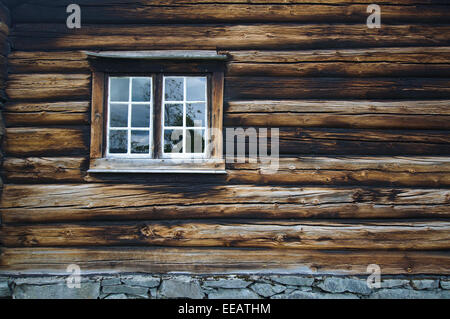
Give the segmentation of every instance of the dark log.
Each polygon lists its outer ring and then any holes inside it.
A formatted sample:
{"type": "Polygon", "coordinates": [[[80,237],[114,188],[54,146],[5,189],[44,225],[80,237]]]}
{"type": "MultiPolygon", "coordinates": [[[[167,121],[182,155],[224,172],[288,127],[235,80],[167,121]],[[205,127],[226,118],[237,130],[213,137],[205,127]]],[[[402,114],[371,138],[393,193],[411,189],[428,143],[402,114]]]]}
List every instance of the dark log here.
{"type": "Polygon", "coordinates": [[[319,78],[253,77],[225,77],[225,98],[228,100],[269,99],[355,99],[382,99],[401,98],[405,99],[446,98],[450,97],[450,82],[448,79],[428,78],[373,78],[369,79],[349,78],[319,78]]]}

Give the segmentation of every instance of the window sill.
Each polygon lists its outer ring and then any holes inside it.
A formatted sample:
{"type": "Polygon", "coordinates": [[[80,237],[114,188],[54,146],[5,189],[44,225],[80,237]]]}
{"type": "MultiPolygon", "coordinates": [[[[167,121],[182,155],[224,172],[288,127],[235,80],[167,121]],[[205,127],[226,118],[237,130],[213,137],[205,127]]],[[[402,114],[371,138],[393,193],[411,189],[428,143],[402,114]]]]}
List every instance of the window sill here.
{"type": "Polygon", "coordinates": [[[88,173],[182,173],[215,174],[226,174],[225,165],[225,161],[222,159],[129,159],[107,158],[102,158],[98,159],[91,159],[90,166],[88,173]]]}

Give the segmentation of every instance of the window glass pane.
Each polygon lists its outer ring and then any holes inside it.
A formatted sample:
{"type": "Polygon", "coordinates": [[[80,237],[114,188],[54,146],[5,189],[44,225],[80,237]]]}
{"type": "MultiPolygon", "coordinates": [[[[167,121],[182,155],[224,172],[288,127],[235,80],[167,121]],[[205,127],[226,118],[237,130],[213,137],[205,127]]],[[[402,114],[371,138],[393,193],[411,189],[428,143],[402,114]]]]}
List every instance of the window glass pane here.
{"type": "Polygon", "coordinates": [[[183,149],[183,131],[181,130],[176,130],[166,129],[168,130],[164,130],[164,152],[167,153],[182,153],[183,149]]]}
{"type": "Polygon", "coordinates": [[[204,103],[187,103],[186,106],[186,126],[189,127],[204,127],[205,125],[205,112],[206,104],[204,103]]]}
{"type": "Polygon", "coordinates": [[[110,130],[109,139],[109,152],[112,153],[127,153],[128,138],[127,131],[125,130],[110,130]]]}
{"type": "Polygon", "coordinates": [[[138,105],[132,105],[131,124],[132,127],[146,127],[146,128],[150,127],[150,105],[144,105],[140,104],[138,105]]]}
{"type": "Polygon", "coordinates": [[[120,102],[124,102],[129,101],[129,78],[112,78],[114,77],[110,78],[110,101],[120,102]]]}
{"type": "Polygon", "coordinates": [[[141,102],[149,102],[151,97],[151,78],[143,77],[139,77],[137,78],[133,78],[132,81],[132,101],[141,102]]]}
{"type": "Polygon", "coordinates": [[[183,126],[183,104],[165,104],[164,125],[167,126],[183,126]]]}
{"type": "Polygon", "coordinates": [[[196,129],[192,130],[187,130],[186,133],[186,152],[189,153],[203,153],[205,148],[204,134],[204,130],[196,129]]]}
{"type": "Polygon", "coordinates": [[[149,153],[149,131],[131,131],[131,153],[149,153]]]}
{"type": "Polygon", "coordinates": [[[187,94],[186,100],[189,101],[206,101],[206,78],[204,77],[187,77],[186,80],[187,81],[186,86],[186,96],[187,94]]]}
{"type": "Polygon", "coordinates": [[[110,127],[127,127],[128,125],[128,105],[126,104],[110,104],[110,127]]]}
{"type": "Polygon", "coordinates": [[[164,99],[167,101],[183,101],[184,89],[184,79],[182,78],[170,77],[165,77],[165,95],[164,99]]]}

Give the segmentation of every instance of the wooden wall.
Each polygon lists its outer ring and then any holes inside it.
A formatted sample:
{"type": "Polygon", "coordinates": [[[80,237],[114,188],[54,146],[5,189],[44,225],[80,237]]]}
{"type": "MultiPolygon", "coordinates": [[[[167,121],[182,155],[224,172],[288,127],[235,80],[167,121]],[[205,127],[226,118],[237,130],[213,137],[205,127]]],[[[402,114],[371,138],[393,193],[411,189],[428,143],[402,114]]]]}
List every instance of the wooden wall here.
{"type": "Polygon", "coordinates": [[[7,103],[2,111],[7,127],[2,147],[4,153],[3,176],[5,183],[0,204],[2,214],[0,271],[64,271],[67,264],[76,263],[89,270],[166,272],[170,271],[211,272],[268,271],[365,273],[368,264],[379,264],[384,274],[450,273],[450,23],[450,7],[446,1],[422,0],[377,0],[382,9],[382,29],[367,29],[367,6],[372,0],[209,1],[133,0],[77,0],[82,9],[82,29],[66,29],[66,6],[74,1],[36,1],[11,7],[13,26],[10,38],[13,48],[8,61],[7,103]],[[272,175],[261,174],[258,164],[227,164],[228,175],[144,174],[88,174],[91,76],[83,50],[150,50],[155,49],[213,49],[229,54],[225,83],[224,127],[280,127],[280,171],[272,175]]]}

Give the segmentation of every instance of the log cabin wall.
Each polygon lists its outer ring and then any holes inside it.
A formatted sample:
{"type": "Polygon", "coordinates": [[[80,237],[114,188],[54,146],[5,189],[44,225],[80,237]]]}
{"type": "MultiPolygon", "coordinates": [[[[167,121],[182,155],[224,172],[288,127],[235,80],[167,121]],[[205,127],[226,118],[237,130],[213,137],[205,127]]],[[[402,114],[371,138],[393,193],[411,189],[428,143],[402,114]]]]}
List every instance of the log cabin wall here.
{"type": "MultiPolygon", "coordinates": [[[[368,264],[379,264],[384,274],[449,274],[450,218],[450,7],[446,1],[416,0],[380,0],[382,28],[370,30],[366,25],[368,0],[216,1],[80,0],[82,29],[66,28],[66,6],[74,1],[42,1],[9,1],[13,24],[10,36],[12,50],[8,60],[7,102],[3,110],[7,130],[2,146],[4,152],[1,243],[3,247],[0,267],[3,272],[64,272],[68,264],[78,263],[84,271],[143,271],[157,273],[176,271],[197,273],[224,272],[297,272],[364,274],[368,264]],[[227,175],[169,174],[88,174],[90,120],[91,74],[84,50],[215,50],[229,54],[225,79],[224,126],[280,128],[280,169],[275,175],[262,175],[258,164],[227,164],[227,175]]],[[[0,38],[4,43],[5,33],[0,29],[0,38]]]]}

